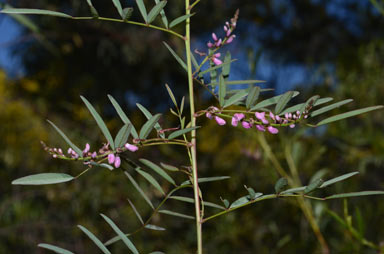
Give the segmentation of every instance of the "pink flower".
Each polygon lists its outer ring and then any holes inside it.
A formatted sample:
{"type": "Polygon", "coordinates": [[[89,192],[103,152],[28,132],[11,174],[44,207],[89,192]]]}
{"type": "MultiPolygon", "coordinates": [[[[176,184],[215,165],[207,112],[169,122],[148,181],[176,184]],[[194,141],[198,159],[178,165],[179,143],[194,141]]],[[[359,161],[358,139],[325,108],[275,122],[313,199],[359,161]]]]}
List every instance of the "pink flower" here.
{"type": "Polygon", "coordinates": [[[228,31],[228,27],[225,25],[223,28],[226,33],[228,31]]]}
{"type": "Polygon", "coordinates": [[[212,119],[213,116],[212,115],[210,112],[206,112],[206,117],[210,119],[212,119]]]}
{"type": "Polygon", "coordinates": [[[264,132],[265,131],[265,127],[262,125],[256,125],[257,130],[264,132]]]}
{"type": "Polygon", "coordinates": [[[214,41],[217,41],[218,39],[215,33],[212,33],[212,37],[214,41]]]}
{"type": "Polygon", "coordinates": [[[257,119],[261,120],[265,118],[265,112],[256,112],[255,115],[257,119]]]}
{"type": "Polygon", "coordinates": [[[215,121],[216,119],[217,124],[221,125],[221,126],[226,124],[226,121],[218,116],[215,116],[215,121]]]}
{"type": "Polygon", "coordinates": [[[91,155],[91,159],[92,157],[93,159],[97,157],[97,153],[95,152],[94,151],[91,155]]]}
{"type": "Polygon", "coordinates": [[[115,161],[115,155],[112,153],[108,155],[108,162],[109,164],[113,164],[115,161]]]}
{"type": "Polygon", "coordinates": [[[243,121],[242,124],[243,128],[248,129],[252,128],[252,124],[246,121],[243,121]]]}
{"type": "Polygon", "coordinates": [[[83,149],[83,154],[87,154],[88,153],[90,149],[90,145],[87,143],[86,143],[84,151],[83,149]]]}
{"type": "Polygon", "coordinates": [[[126,143],[125,146],[126,149],[132,152],[134,152],[138,150],[138,147],[134,145],[132,145],[128,143],[126,143]]]}
{"type": "Polygon", "coordinates": [[[295,124],[293,124],[289,125],[290,128],[294,128],[295,126],[295,124]]]}
{"type": "Polygon", "coordinates": [[[216,53],[213,55],[215,58],[219,58],[221,55],[221,53],[216,53]]]}
{"type": "Polygon", "coordinates": [[[213,61],[215,65],[221,65],[223,63],[220,59],[213,57],[212,60],[213,61]]]}
{"type": "Polygon", "coordinates": [[[275,115],[271,112],[270,111],[269,115],[271,119],[275,120],[275,115]]]}
{"type": "Polygon", "coordinates": [[[275,120],[276,122],[280,122],[281,121],[281,117],[279,115],[275,115],[275,120]]]}
{"type": "MultiPolygon", "coordinates": [[[[233,36],[230,36],[226,42],[226,44],[228,44],[232,42],[236,36],[235,35],[231,35],[233,36]]],[[[229,29],[229,31],[230,31],[230,30],[229,29]]]]}
{"type": "Polygon", "coordinates": [[[73,152],[72,148],[69,148],[67,152],[68,154],[72,154],[72,150],[73,152]]]}
{"type": "Polygon", "coordinates": [[[115,159],[114,164],[115,168],[119,168],[121,164],[121,160],[119,156],[116,156],[115,159]]]}
{"type": "MultiPolygon", "coordinates": [[[[227,29],[226,34],[227,37],[229,37],[232,31],[229,29],[227,29]]],[[[230,37],[229,39],[231,39],[230,37]]],[[[232,40],[233,40],[233,39],[232,38],[232,40]]]]}
{"type": "Polygon", "coordinates": [[[216,43],[215,45],[217,46],[215,47],[219,47],[221,44],[222,43],[222,39],[220,38],[216,43]]]}
{"type": "Polygon", "coordinates": [[[277,134],[278,133],[278,129],[272,126],[270,126],[267,128],[270,133],[273,134],[277,134]]]}
{"type": "Polygon", "coordinates": [[[265,118],[261,119],[262,123],[266,125],[270,124],[268,123],[270,122],[266,119],[265,118]]]}
{"type": "Polygon", "coordinates": [[[232,125],[236,127],[238,124],[238,122],[242,120],[245,116],[244,114],[240,113],[235,113],[233,117],[232,118],[232,125]]]}
{"type": "Polygon", "coordinates": [[[207,44],[208,49],[209,48],[211,48],[215,45],[213,44],[209,41],[207,44]]]}

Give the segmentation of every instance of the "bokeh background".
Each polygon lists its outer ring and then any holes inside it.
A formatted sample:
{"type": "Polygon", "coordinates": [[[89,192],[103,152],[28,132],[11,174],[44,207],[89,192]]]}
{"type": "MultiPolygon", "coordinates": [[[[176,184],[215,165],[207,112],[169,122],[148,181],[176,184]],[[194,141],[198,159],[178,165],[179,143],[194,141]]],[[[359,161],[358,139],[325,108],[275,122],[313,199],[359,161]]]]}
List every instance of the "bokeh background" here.
{"type": "MultiPolygon", "coordinates": [[[[0,13],[0,253],[47,253],[35,246],[41,242],[53,243],[79,253],[98,253],[97,249],[75,225],[82,224],[104,240],[115,236],[98,213],[108,214],[127,233],[140,226],[126,199],[130,197],[145,217],[149,215],[149,208],[120,171],[95,169],[74,182],[42,187],[12,186],[10,181],[25,175],[46,172],[66,172],[76,176],[82,169],[82,165],[53,160],[41,149],[40,140],[52,146],[67,148],[65,143],[47,124],[46,119],[52,120],[78,144],[89,143],[96,148],[105,140],[78,96],[85,95],[102,114],[112,132],[116,133],[121,124],[106,95],[112,94],[139,127],[145,120],[134,104],[138,102],[155,112],[165,113],[163,126],[174,127],[179,123],[168,114],[171,103],[163,84],[168,83],[179,100],[187,92],[186,75],[161,42],[166,41],[182,55],[183,42],[158,31],[122,24],[93,21],[75,21],[45,16],[28,16],[28,23],[0,13]]],[[[232,17],[236,9],[240,9],[236,41],[222,51],[229,50],[238,61],[232,64],[231,79],[254,79],[265,80],[261,87],[276,89],[269,96],[293,89],[300,91],[297,101],[303,101],[315,94],[332,97],[338,100],[353,98],[354,102],[343,107],[342,111],[383,103],[384,91],[384,14],[380,0],[240,0],[202,0],[196,8],[192,26],[193,48],[203,52],[212,32],[221,34],[224,23],[232,17]]],[[[279,162],[288,170],[287,150],[297,167],[301,181],[305,184],[320,170],[329,178],[353,171],[360,171],[359,175],[320,194],[384,189],[384,116],[382,110],[313,130],[302,127],[283,131],[277,136],[266,135],[267,141],[279,162]]],[[[275,200],[258,203],[204,224],[205,253],[322,253],[322,248],[298,205],[292,200],[275,200]]],[[[254,133],[228,127],[220,127],[211,121],[199,118],[199,168],[201,176],[230,175],[230,180],[203,185],[202,190],[207,201],[220,203],[220,196],[231,201],[246,194],[243,184],[263,193],[272,193],[274,184],[279,177],[254,133]]],[[[347,206],[355,228],[368,240],[378,245],[384,243],[384,209],[383,196],[350,199],[346,205],[342,200],[310,203],[315,218],[331,253],[378,253],[373,249],[365,246],[331,215],[332,211],[343,218],[347,206]]],[[[195,242],[194,222],[163,215],[155,217],[155,223],[168,229],[161,232],[147,230],[132,237],[143,254],[159,249],[167,253],[193,253],[195,242]]],[[[19,7],[56,10],[79,16],[90,16],[86,1],[8,0],[1,3],[19,7]]],[[[131,159],[148,158],[180,166],[188,163],[182,150],[169,147],[139,150],[131,159]]],[[[101,16],[119,17],[111,1],[93,0],[101,16]]],[[[181,16],[184,1],[169,1],[165,9],[169,17],[181,16]]],[[[201,89],[196,89],[199,109],[216,103],[201,89]]],[[[193,205],[172,201],[169,206],[180,212],[192,213],[193,205]]],[[[160,196],[137,176],[139,182],[156,203],[160,196]]],[[[112,253],[123,253],[127,250],[121,242],[111,246],[112,253]]],[[[121,0],[123,7],[136,6],[133,0],[121,0]]],[[[135,10],[132,19],[140,19],[139,12],[135,10]]],[[[170,189],[166,182],[162,182],[163,188],[170,189]]],[[[181,34],[184,28],[178,25],[177,29],[181,34]]],[[[154,1],[145,1],[149,6],[154,1]]]]}

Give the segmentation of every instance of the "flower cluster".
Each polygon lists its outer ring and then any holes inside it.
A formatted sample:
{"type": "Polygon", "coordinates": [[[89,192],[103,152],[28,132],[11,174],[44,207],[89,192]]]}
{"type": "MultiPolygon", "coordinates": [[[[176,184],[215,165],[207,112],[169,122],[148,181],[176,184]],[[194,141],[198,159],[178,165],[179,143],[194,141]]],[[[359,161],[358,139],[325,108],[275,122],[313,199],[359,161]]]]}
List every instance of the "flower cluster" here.
{"type": "MultiPolygon", "coordinates": [[[[122,148],[118,148],[114,151],[109,148],[109,143],[105,144],[100,148],[98,152],[95,151],[91,152],[90,149],[90,145],[87,143],[82,151],[82,156],[81,160],[83,160],[84,164],[88,164],[93,161],[97,159],[107,159],[109,164],[113,165],[115,168],[119,168],[121,164],[121,160],[119,154],[123,152],[128,151],[134,152],[138,150],[138,146],[127,143],[122,148]]],[[[80,160],[80,155],[70,147],[67,151],[67,155],[62,152],[64,151],[60,148],[52,148],[48,147],[42,142],[41,142],[45,150],[51,154],[53,158],[67,159],[71,159],[80,160]]]]}
{"type": "MultiPolygon", "coordinates": [[[[267,131],[272,134],[276,134],[280,131],[275,127],[284,125],[294,129],[295,123],[303,118],[308,118],[308,111],[302,112],[298,111],[293,113],[287,113],[282,116],[276,115],[271,112],[270,111],[268,115],[266,112],[254,112],[255,118],[246,118],[245,113],[235,113],[232,117],[231,122],[232,126],[237,127],[240,122],[241,126],[246,129],[250,129],[254,127],[259,131],[263,132],[267,131]]],[[[214,119],[220,125],[225,125],[226,121],[217,114],[221,114],[220,110],[216,107],[212,106],[206,110],[206,117],[210,119],[214,119]]]]}
{"type": "MultiPolygon", "coordinates": [[[[232,22],[226,22],[223,28],[225,34],[224,38],[218,38],[218,36],[214,33],[212,33],[212,36],[213,42],[209,41],[207,44],[207,47],[212,50],[217,49],[227,44],[229,44],[235,39],[236,35],[232,34],[232,33],[236,27],[237,22],[239,13],[239,10],[237,10],[233,18],[230,21],[232,22]]],[[[222,55],[220,53],[216,53],[211,56],[211,60],[213,61],[215,65],[219,65],[223,62],[218,58],[222,55]]]]}

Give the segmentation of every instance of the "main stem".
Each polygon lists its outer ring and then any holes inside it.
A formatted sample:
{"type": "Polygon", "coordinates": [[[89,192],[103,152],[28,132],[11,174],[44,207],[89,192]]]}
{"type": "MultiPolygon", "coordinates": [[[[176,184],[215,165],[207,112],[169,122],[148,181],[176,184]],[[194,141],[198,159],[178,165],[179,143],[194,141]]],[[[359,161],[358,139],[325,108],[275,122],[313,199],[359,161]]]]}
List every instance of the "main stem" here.
{"type": "MultiPolygon", "coordinates": [[[[192,145],[190,149],[191,151],[191,162],[193,177],[193,185],[195,205],[196,228],[197,240],[197,254],[203,254],[202,245],[202,218],[201,211],[199,194],[198,177],[197,168],[196,145],[196,132],[194,129],[191,133],[191,143],[192,145]]],[[[188,81],[189,91],[190,109],[191,119],[191,126],[192,128],[196,126],[195,110],[194,101],[193,79],[191,59],[190,41],[190,17],[186,20],[185,45],[187,60],[188,81]]],[[[186,15],[190,14],[190,0],[185,0],[186,15]]]]}

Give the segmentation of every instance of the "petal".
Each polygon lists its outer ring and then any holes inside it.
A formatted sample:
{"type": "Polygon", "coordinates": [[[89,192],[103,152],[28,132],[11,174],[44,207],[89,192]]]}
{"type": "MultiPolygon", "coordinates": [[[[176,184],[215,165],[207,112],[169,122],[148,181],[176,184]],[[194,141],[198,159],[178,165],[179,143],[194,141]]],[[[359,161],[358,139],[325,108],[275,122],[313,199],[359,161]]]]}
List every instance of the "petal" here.
{"type": "Polygon", "coordinates": [[[121,164],[121,160],[119,156],[116,156],[114,163],[115,168],[119,168],[121,164]]]}
{"type": "Polygon", "coordinates": [[[115,160],[115,155],[112,153],[108,155],[108,162],[109,164],[113,164],[115,160]]]}
{"type": "Polygon", "coordinates": [[[215,118],[216,122],[220,125],[225,125],[226,123],[226,121],[218,116],[215,116],[215,118]]]}
{"type": "Polygon", "coordinates": [[[134,145],[132,145],[128,143],[126,143],[125,146],[126,149],[132,152],[134,152],[138,150],[138,147],[134,145]]]}
{"type": "Polygon", "coordinates": [[[279,132],[278,129],[272,126],[270,126],[267,128],[270,133],[273,134],[277,134],[279,132]]]}

